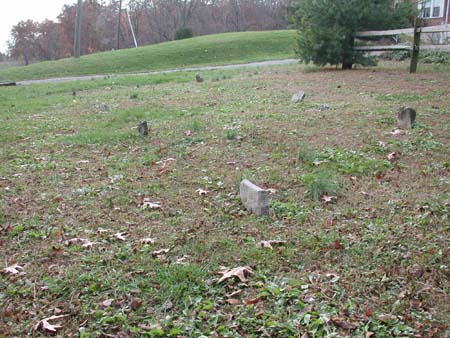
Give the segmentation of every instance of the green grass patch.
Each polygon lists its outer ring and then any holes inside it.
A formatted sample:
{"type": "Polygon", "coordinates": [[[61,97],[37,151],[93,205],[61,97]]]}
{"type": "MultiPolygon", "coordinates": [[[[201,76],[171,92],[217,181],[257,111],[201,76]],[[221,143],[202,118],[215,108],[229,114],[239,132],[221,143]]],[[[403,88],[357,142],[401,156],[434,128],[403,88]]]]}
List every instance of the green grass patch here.
{"type": "Polygon", "coordinates": [[[206,65],[216,65],[280,59],[294,57],[295,31],[288,30],[286,31],[246,32],[236,33],[229,33],[204,36],[152,45],[138,48],[98,53],[81,57],[77,59],[72,58],[34,64],[24,67],[18,67],[0,71],[0,81],[15,81],[29,79],[38,79],[81,75],[104,74],[114,74],[136,72],[141,72],[206,65]]]}

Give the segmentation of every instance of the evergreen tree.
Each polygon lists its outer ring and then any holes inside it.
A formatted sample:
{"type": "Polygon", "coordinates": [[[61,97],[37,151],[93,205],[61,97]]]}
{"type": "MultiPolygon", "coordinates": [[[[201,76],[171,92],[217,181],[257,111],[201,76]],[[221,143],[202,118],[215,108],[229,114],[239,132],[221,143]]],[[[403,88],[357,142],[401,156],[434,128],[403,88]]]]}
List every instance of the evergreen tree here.
{"type": "Polygon", "coordinates": [[[395,29],[409,26],[412,9],[411,3],[406,1],[395,6],[393,0],[299,0],[296,8],[295,21],[298,31],[298,44],[297,53],[304,63],[312,62],[318,65],[337,65],[341,64],[343,69],[351,69],[353,64],[374,65],[376,61],[363,52],[353,50],[354,42],[353,34],[357,31],[391,29],[395,29]]]}

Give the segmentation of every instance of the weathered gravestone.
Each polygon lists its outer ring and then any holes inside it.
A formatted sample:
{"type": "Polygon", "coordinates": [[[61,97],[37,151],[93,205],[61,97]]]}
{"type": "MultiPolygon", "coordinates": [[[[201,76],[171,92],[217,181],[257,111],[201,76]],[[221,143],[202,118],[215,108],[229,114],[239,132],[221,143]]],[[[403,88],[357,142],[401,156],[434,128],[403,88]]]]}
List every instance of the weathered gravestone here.
{"type": "Polygon", "coordinates": [[[416,116],[416,112],[413,108],[407,107],[401,107],[399,111],[397,118],[398,123],[398,127],[401,129],[411,129],[414,123],[416,116]]]}
{"type": "Polygon", "coordinates": [[[301,91],[300,91],[296,93],[292,96],[291,102],[292,101],[293,103],[297,103],[301,101],[305,98],[305,92],[301,91]]]}
{"type": "Polygon", "coordinates": [[[240,184],[240,197],[242,202],[246,208],[254,213],[259,216],[270,215],[269,202],[269,192],[255,185],[248,180],[243,180],[240,184]]]}
{"type": "Polygon", "coordinates": [[[138,126],[138,131],[141,136],[147,136],[148,134],[148,125],[146,121],[142,121],[138,126]]]}
{"type": "Polygon", "coordinates": [[[200,74],[196,74],[196,80],[199,84],[200,83],[204,81],[201,75],[200,74]]]}

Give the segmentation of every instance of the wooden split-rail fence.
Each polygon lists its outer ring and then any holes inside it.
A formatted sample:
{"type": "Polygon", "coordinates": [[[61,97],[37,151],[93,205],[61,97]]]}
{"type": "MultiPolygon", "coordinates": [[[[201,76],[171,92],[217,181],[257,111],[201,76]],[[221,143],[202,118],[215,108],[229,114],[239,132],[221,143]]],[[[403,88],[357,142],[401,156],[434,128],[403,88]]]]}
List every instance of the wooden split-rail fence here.
{"type": "Polygon", "coordinates": [[[410,73],[416,73],[419,55],[419,50],[430,50],[450,52],[450,44],[421,45],[421,34],[428,33],[450,33],[450,24],[426,27],[420,27],[420,20],[416,20],[414,28],[401,29],[377,31],[373,31],[355,32],[357,33],[353,36],[358,39],[365,39],[373,37],[384,37],[402,35],[413,35],[413,41],[411,45],[403,44],[398,44],[379,46],[380,45],[368,46],[357,46],[353,48],[355,50],[372,52],[370,51],[391,51],[404,50],[411,51],[410,73]]]}

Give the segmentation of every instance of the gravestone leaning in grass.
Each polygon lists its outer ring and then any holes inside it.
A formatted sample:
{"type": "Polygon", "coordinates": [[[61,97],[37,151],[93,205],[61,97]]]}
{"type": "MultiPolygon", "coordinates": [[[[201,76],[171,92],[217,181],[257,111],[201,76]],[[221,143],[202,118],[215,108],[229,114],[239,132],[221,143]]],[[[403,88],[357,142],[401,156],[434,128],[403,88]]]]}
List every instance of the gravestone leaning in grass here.
{"type": "Polygon", "coordinates": [[[413,108],[407,107],[401,107],[397,116],[398,127],[401,129],[411,129],[414,123],[416,116],[416,112],[413,108]]]}
{"type": "Polygon", "coordinates": [[[268,199],[269,191],[262,189],[251,182],[245,179],[240,184],[240,197],[242,202],[247,209],[250,210],[258,216],[264,216],[270,214],[269,203],[269,197],[268,199]]]}
{"type": "Polygon", "coordinates": [[[201,75],[200,74],[196,74],[196,82],[200,83],[204,81],[201,75]]]}
{"type": "Polygon", "coordinates": [[[141,121],[139,125],[138,126],[138,131],[141,136],[147,136],[149,131],[148,129],[148,125],[146,121],[141,121]]]}

